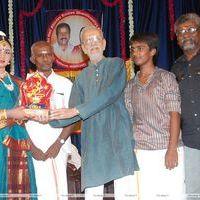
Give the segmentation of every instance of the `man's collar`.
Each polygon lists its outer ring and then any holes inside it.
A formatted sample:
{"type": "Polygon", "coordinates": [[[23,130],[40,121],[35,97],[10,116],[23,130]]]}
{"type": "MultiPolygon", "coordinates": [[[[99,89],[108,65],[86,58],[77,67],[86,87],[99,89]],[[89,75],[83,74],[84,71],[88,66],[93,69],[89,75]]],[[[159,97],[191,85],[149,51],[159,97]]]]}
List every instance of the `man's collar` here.
{"type": "Polygon", "coordinates": [[[88,65],[92,66],[95,65],[95,66],[100,65],[103,61],[104,63],[104,61],[106,57],[104,55],[101,60],[96,64],[95,64],[90,61],[89,61],[88,65]]]}
{"type": "MultiPolygon", "coordinates": [[[[188,61],[189,62],[187,59],[186,55],[184,53],[183,56],[180,57],[177,61],[185,62],[188,61]]],[[[196,57],[200,55],[200,48],[197,53],[194,55],[190,61],[192,60],[196,57]]]]}
{"type": "Polygon", "coordinates": [[[46,79],[55,74],[55,73],[52,68],[50,75],[47,77],[45,76],[43,72],[37,70],[36,72],[37,72],[45,78],[46,78],[46,79]]]}

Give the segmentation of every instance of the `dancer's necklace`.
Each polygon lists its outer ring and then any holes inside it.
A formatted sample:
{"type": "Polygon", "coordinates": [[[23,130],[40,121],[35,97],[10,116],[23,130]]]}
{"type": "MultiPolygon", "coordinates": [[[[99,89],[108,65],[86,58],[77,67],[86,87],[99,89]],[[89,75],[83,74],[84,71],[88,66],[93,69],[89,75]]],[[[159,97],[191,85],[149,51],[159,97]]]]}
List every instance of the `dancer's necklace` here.
{"type": "Polygon", "coordinates": [[[6,72],[5,74],[7,75],[10,82],[10,84],[6,84],[3,80],[3,78],[0,78],[0,80],[6,88],[7,90],[12,91],[14,90],[14,85],[8,73],[6,72]]]}

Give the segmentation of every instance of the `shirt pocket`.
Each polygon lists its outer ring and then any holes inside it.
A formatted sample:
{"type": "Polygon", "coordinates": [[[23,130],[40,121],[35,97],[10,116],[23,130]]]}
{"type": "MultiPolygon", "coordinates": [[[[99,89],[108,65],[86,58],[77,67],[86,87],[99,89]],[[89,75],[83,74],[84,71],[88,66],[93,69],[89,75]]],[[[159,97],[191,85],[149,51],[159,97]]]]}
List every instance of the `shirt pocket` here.
{"type": "Polygon", "coordinates": [[[52,96],[51,99],[51,108],[54,109],[66,108],[67,106],[65,102],[65,97],[64,93],[55,91],[52,96]]]}

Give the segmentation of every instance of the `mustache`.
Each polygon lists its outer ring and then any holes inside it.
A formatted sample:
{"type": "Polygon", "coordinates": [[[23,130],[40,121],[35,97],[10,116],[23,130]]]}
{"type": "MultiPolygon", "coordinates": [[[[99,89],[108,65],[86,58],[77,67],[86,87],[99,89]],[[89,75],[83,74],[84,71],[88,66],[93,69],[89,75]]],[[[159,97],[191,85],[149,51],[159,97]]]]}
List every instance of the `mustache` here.
{"type": "Polygon", "coordinates": [[[195,48],[196,46],[196,44],[194,40],[190,38],[188,39],[182,39],[182,42],[181,40],[183,50],[191,50],[195,48]]]}
{"type": "Polygon", "coordinates": [[[98,46],[93,46],[89,48],[89,50],[98,49],[100,49],[100,47],[98,46]]]}
{"type": "Polygon", "coordinates": [[[65,37],[61,37],[63,38],[60,38],[60,40],[64,40],[69,39],[65,37]]]}

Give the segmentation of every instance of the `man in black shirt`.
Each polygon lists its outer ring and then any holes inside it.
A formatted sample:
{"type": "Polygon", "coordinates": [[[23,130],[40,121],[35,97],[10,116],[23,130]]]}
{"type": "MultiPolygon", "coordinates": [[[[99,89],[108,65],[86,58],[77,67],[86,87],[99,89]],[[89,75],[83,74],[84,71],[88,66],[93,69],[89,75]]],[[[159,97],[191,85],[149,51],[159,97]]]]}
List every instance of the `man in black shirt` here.
{"type": "Polygon", "coordinates": [[[175,31],[177,36],[177,40],[179,45],[183,51],[183,55],[175,61],[175,63],[172,68],[172,70],[175,74],[179,83],[180,90],[182,103],[181,102],[182,118],[182,136],[185,147],[185,163],[186,193],[188,194],[187,199],[189,200],[200,199],[200,17],[194,13],[191,13],[180,16],[175,23],[175,31]]]}

